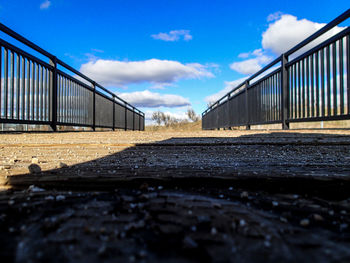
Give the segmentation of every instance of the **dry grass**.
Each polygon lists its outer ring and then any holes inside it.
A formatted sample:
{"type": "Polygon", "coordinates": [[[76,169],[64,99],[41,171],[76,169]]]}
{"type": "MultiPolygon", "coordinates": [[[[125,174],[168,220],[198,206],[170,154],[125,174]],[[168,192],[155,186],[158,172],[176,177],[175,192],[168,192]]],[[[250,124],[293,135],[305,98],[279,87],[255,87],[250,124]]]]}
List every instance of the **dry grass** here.
{"type": "Polygon", "coordinates": [[[150,125],[145,127],[145,130],[154,132],[155,131],[159,132],[166,131],[201,131],[202,129],[202,122],[200,121],[196,122],[184,122],[168,125],[170,126],[166,126],[150,125]]]}

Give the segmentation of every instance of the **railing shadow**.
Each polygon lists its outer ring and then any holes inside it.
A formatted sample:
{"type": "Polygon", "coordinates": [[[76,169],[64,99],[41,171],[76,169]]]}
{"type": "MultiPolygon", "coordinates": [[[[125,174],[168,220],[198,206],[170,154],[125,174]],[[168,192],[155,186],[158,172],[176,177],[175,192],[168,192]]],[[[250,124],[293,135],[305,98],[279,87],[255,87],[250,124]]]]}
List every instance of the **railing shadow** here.
{"type": "Polygon", "coordinates": [[[350,166],[347,161],[350,156],[350,136],[338,134],[283,132],[250,134],[237,137],[195,137],[173,138],[152,143],[138,144],[121,151],[100,158],[66,167],[44,171],[37,167],[32,166],[30,173],[7,177],[7,184],[15,188],[25,188],[34,185],[45,188],[81,190],[111,190],[124,187],[137,188],[145,184],[150,185],[187,188],[196,187],[225,187],[229,184],[238,187],[275,192],[307,193],[325,196],[336,199],[349,197],[350,183],[350,166]]]}

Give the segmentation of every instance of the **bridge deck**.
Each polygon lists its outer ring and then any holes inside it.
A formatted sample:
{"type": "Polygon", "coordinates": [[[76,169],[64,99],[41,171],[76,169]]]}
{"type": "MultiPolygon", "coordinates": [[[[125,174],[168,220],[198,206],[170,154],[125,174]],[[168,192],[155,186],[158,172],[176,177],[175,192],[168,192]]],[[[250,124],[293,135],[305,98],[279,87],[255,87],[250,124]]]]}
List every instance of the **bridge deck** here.
{"type": "Polygon", "coordinates": [[[264,261],[309,262],[350,261],[349,241],[350,209],[350,131],[305,131],[217,131],[195,132],[133,132],[4,134],[0,136],[0,172],[3,190],[0,194],[0,237],[1,257],[7,259],[47,259],[51,257],[50,251],[59,251],[59,261],[92,262],[102,259],[126,261],[133,260],[189,262],[193,257],[202,261],[264,261]],[[42,173],[34,173],[39,165],[42,173]],[[27,172],[30,165],[32,173],[27,172]]]}

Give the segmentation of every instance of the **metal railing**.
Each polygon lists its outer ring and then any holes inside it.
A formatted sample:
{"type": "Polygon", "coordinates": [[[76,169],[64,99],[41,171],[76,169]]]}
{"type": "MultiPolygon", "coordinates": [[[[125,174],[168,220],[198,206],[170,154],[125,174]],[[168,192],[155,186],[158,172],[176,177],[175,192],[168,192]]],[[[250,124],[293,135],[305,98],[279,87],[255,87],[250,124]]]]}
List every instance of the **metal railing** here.
{"type": "Polygon", "coordinates": [[[0,38],[0,75],[1,79],[0,92],[0,123],[46,125],[50,125],[53,131],[57,131],[57,126],[73,126],[80,127],[103,128],[133,130],[144,130],[145,117],[144,113],[81,73],[17,33],[0,23],[0,30],[9,36],[49,59],[48,63],[11,44],[0,38]],[[59,69],[59,65],[64,71],[59,69]]]}
{"type": "Polygon", "coordinates": [[[325,121],[350,119],[350,41],[349,36],[350,30],[349,26],[337,34],[300,55],[297,52],[310,43],[350,17],[350,9],[309,37],[273,61],[268,65],[250,77],[217,101],[202,113],[202,129],[230,128],[236,126],[246,126],[249,130],[251,125],[282,123],[282,129],[289,129],[289,124],[293,122],[325,121]],[[289,61],[291,55],[298,56],[289,61]]]}

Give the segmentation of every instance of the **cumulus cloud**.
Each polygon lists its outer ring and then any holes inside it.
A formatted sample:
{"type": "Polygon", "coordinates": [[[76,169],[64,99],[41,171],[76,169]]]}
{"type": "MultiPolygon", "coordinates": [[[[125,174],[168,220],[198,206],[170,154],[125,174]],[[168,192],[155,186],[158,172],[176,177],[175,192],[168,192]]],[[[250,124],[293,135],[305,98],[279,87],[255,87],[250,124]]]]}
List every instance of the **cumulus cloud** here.
{"type": "Polygon", "coordinates": [[[129,84],[148,82],[155,84],[171,83],[181,79],[198,79],[206,77],[210,78],[215,76],[208,70],[208,66],[197,63],[191,63],[183,64],[177,61],[152,59],[141,61],[128,61],[108,60],[98,59],[94,61],[91,61],[81,66],[80,71],[84,74],[95,80],[99,83],[106,86],[121,86],[129,84]]]}
{"type": "Polygon", "coordinates": [[[252,74],[260,70],[264,64],[269,63],[272,59],[272,57],[265,55],[262,49],[258,49],[251,52],[246,53],[242,53],[238,56],[242,58],[247,58],[253,56],[253,58],[252,58],[238,62],[233,62],[235,63],[230,64],[230,68],[233,70],[246,75],[252,74]]]}
{"type": "MultiPolygon", "coordinates": [[[[321,23],[313,22],[306,19],[299,19],[293,15],[285,14],[280,17],[279,19],[270,24],[268,28],[262,35],[262,46],[264,49],[271,50],[274,54],[279,55],[287,51],[326,25],[327,24],[321,23]]],[[[322,36],[313,42],[308,48],[310,48],[322,42],[326,39],[336,34],[345,28],[339,27],[335,27],[327,33],[322,36]]]]}
{"type": "MultiPolygon", "coordinates": [[[[262,35],[262,47],[251,52],[241,53],[237,56],[246,60],[235,62],[229,65],[231,69],[245,75],[253,74],[258,71],[272,60],[274,56],[278,56],[287,51],[317,31],[322,28],[325,24],[310,21],[306,19],[299,19],[293,15],[283,14],[279,12],[268,15],[267,19],[270,23],[266,31],[262,35]]],[[[344,28],[340,27],[336,27],[331,30],[303,48],[291,56],[291,58],[295,57],[300,54],[322,42],[328,38],[342,31],[344,28]]]]}
{"type": "Polygon", "coordinates": [[[47,0],[46,0],[40,4],[40,8],[41,10],[46,9],[48,9],[50,7],[51,3],[51,1],[47,0]]]}
{"type": "Polygon", "coordinates": [[[151,108],[160,107],[170,107],[168,108],[187,106],[191,105],[188,99],[178,95],[170,94],[163,94],[152,92],[148,90],[140,91],[126,93],[121,93],[117,95],[127,101],[133,105],[137,107],[153,107],[151,108]]]}
{"type": "Polygon", "coordinates": [[[206,102],[209,103],[213,103],[217,101],[219,99],[225,95],[233,89],[237,87],[239,84],[243,83],[246,78],[242,78],[232,81],[227,81],[226,80],[224,89],[223,89],[216,93],[208,96],[205,99],[206,102]]]}
{"type": "Polygon", "coordinates": [[[186,41],[192,40],[192,35],[191,35],[189,30],[173,30],[168,33],[163,33],[163,32],[156,34],[151,35],[151,37],[158,40],[169,41],[174,42],[172,41],[177,41],[181,39],[185,40],[186,41]]]}

